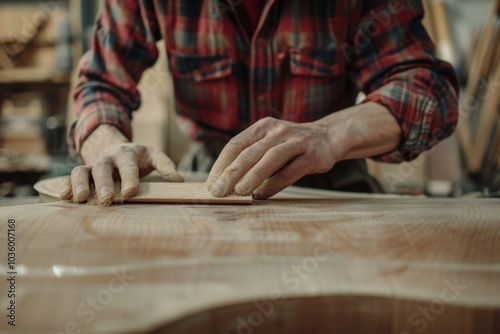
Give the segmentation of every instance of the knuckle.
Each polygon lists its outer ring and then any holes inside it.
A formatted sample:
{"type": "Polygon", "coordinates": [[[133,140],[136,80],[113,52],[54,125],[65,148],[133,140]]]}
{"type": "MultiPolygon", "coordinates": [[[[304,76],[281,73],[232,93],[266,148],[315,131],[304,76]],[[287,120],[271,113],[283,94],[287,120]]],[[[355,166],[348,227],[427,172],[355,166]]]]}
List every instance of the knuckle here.
{"type": "Polygon", "coordinates": [[[105,175],[109,174],[111,175],[113,168],[112,164],[106,161],[100,161],[95,164],[92,168],[92,176],[95,178],[99,178],[105,175]]]}
{"type": "Polygon", "coordinates": [[[113,164],[107,159],[100,159],[92,166],[92,170],[93,172],[97,170],[98,171],[106,169],[107,169],[113,164]]]}
{"type": "Polygon", "coordinates": [[[304,138],[300,138],[293,143],[298,147],[301,152],[303,152],[307,151],[309,144],[309,142],[304,138]]]}
{"type": "Polygon", "coordinates": [[[306,162],[305,167],[307,173],[323,173],[328,171],[331,169],[326,162],[327,161],[326,157],[322,156],[318,151],[314,150],[309,150],[304,156],[304,161],[306,162]]]}
{"type": "Polygon", "coordinates": [[[130,163],[120,168],[120,173],[122,174],[131,175],[129,174],[134,174],[138,173],[139,169],[137,165],[133,163],[130,163]]]}
{"type": "Polygon", "coordinates": [[[242,166],[236,161],[232,163],[223,170],[221,174],[223,176],[228,176],[230,177],[235,174],[239,174],[239,173],[242,168],[242,166]]]}
{"type": "Polygon", "coordinates": [[[319,151],[314,148],[310,147],[306,152],[306,157],[308,157],[308,160],[316,164],[322,162],[325,158],[325,157],[321,155],[319,151]]]}
{"type": "Polygon", "coordinates": [[[241,140],[239,135],[232,138],[231,138],[226,146],[227,150],[231,151],[241,146],[242,144],[242,140],[241,140]]]}
{"type": "Polygon", "coordinates": [[[275,118],[268,116],[262,119],[262,120],[264,124],[273,124],[277,122],[277,120],[275,118]]]}
{"type": "Polygon", "coordinates": [[[118,148],[118,152],[116,153],[123,155],[134,155],[135,153],[134,149],[129,145],[123,145],[118,148]]]}
{"type": "Polygon", "coordinates": [[[282,184],[290,184],[293,182],[294,176],[289,169],[283,169],[278,173],[276,174],[276,178],[277,178],[279,183],[282,184]]]}
{"type": "Polygon", "coordinates": [[[288,150],[284,148],[275,148],[273,156],[279,161],[283,163],[290,159],[289,158],[290,154],[288,150]]]}
{"type": "Polygon", "coordinates": [[[275,119],[271,117],[266,117],[257,121],[253,126],[248,129],[251,130],[251,134],[255,136],[259,136],[266,133],[271,129],[272,129],[275,123],[276,123],[276,119],[275,119]]]}
{"type": "Polygon", "coordinates": [[[73,178],[84,173],[88,171],[88,168],[85,166],[81,165],[73,168],[71,172],[71,177],[73,178]]]}
{"type": "Polygon", "coordinates": [[[247,160],[249,159],[253,161],[259,158],[261,154],[259,149],[254,146],[251,146],[245,150],[244,154],[247,160]]]}
{"type": "Polygon", "coordinates": [[[284,122],[280,122],[275,124],[274,124],[270,130],[275,135],[279,137],[282,137],[287,135],[291,132],[292,128],[290,125],[284,122]]]}
{"type": "Polygon", "coordinates": [[[121,147],[117,150],[115,155],[109,158],[114,161],[118,164],[121,165],[125,164],[126,165],[135,163],[137,160],[137,152],[132,147],[128,146],[124,146],[122,147],[121,147]]]}
{"type": "Polygon", "coordinates": [[[264,180],[266,179],[268,175],[264,175],[266,174],[265,170],[260,169],[256,169],[252,171],[252,175],[250,176],[250,180],[254,181],[259,180],[264,180]]]}
{"type": "Polygon", "coordinates": [[[117,146],[112,145],[110,146],[106,146],[103,151],[103,156],[114,156],[116,153],[118,149],[117,146]]]}

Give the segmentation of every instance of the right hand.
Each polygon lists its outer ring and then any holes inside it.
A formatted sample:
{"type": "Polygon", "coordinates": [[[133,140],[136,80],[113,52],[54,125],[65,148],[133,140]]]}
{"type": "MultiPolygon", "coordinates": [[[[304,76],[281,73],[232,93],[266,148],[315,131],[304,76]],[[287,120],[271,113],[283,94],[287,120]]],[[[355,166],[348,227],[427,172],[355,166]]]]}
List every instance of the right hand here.
{"type": "Polygon", "coordinates": [[[110,125],[101,125],[90,135],[82,145],[80,154],[84,164],[73,169],[70,177],[65,178],[60,187],[60,198],[64,200],[72,200],[77,203],[85,202],[90,197],[90,183],[93,178],[99,204],[110,205],[114,199],[114,180],[121,180],[121,197],[126,198],[134,196],[138,191],[140,178],[147,175],[155,169],[169,182],[183,182],[183,178],[176,171],[174,163],[165,155],[161,149],[149,147],[132,143],[115,127],[110,125]]]}

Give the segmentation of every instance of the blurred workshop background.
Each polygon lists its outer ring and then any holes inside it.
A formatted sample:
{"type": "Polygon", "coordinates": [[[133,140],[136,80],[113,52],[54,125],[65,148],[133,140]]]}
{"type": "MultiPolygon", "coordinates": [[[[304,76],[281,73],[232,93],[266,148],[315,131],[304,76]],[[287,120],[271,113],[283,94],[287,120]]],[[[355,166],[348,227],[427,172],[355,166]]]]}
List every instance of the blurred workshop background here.
{"type": "MultiPolygon", "coordinates": [[[[76,74],[75,68],[81,55],[88,48],[94,19],[99,7],[99,0],[1,0],[0,5],[0,197],[24,197],[37,195],[32,186],[40,178],[67,175],[78,162],[69,156],[65,138],[66,130],[73,120],[71,93],[76,74]]],[[[477,196],[500,191],[499,169],[500,165],[500,4],[500,0],[454,0],[440,1],[424,0],[427,11],[425,23],[438,48],[439,55],[454,65],[462,83],[460,126],[455,135],[414,161],[398,165],[391,165],[369,162],[371,173],[376,176],[387,192],[403,194],[425,194],[431,196],[477,196]]],[[[167,69],[166,58],[163,53],[155,67],[144,74],[140,87],[143,98],[141,109],[135,115],[133,125],[134,137],[137,142],[163,148],[175,161],[179,161],[189,141],[176,126],[172,116],[174,112],[171,78],[167,69]]]]}

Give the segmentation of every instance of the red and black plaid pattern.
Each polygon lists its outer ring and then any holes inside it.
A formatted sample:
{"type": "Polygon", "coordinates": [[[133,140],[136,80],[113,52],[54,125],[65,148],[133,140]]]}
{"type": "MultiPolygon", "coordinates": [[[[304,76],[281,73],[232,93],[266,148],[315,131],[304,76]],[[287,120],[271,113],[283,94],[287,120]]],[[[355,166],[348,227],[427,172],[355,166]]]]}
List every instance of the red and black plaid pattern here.
{"type": "Polygon", "coordinates": [[[75,95],[78,120],[69,131],[69,143],[76,149],[99,124],[113,124],[131,139],[130,120],[132,112],[139,107],[140,101],[137,85],[143,71],[156,61],[158,54],[156,43],[160,38],[164,41],[174,82],[176,111],[182,120],[189,120],[192,137],[197,140],[208,140],[213,137],[228,139],[263,117],[269,116],[296,122],[310,122],[353,105],[359,90],[368,95],[364,102],[374,102],[384,105],[391,111],[402,127],[404,137],[399,150],[376,159],[394,162],[411,159],[451,134],[455,129],[458,117],[457,106],[458,83],[452,66],[436,58],[435,49],[421,22],[423,11],[421,2],[417,0],[366,1],[358,0],[331,1],[315,0],[267,0],[255,32],[249,35],[235,9],[243,0],[105,0],[97,20],[91,49],[83,58],[79,66],[79,80],[75,95]]]}

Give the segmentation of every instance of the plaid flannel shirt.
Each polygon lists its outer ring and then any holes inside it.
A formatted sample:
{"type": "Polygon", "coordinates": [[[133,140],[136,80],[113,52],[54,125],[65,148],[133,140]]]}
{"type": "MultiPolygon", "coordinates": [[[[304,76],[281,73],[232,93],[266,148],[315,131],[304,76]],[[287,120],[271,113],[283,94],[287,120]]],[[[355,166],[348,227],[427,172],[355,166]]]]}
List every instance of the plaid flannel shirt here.
{"type": "Polygon", "coordinates": [[[458,121],[457,101],[458,83],[453,68],[436,57],[435,48],[421,22],[424,13],[420,0],[344,0],[334,1],[312,0],[267,0],[258,25],[253,35],[249,37],[235,9],[243,0],[105,0],[97,19],[91,49],[80,61],[78,85],[75,94],[77,120],[68,132],[69,145],[77,149],[99,124],[115,124],[130,140],[132,136],[130,124],[132,113],[141,104],[137,85],[144,70],[154,64],[158,56],[157,41],[164,40],[174,84],[176,111],[181,118],[192,122],[191,133],[194,140],[228,139],[258,120],[268,116],[296,122],[310,122],[353,105],[359,90],[367,95],[365,102],[375,102],[387,107],[400,124],[403,134],[401,145],[396,151],[375,158],[383,161],[396,162],[412,159],[452,133],[458,121]]]}

